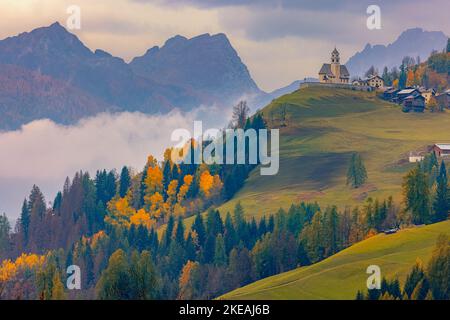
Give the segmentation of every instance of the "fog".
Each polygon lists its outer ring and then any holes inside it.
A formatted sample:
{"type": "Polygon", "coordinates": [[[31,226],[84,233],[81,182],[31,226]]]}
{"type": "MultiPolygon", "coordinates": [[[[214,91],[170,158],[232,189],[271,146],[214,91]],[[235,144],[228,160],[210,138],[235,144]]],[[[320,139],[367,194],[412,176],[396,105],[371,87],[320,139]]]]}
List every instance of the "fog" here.
{"type": "Polygon", "coordinates": [[[19,130],[0,133],[0,213],[5,212],[11,221],[16,220],[20,213],[21,204],[30,191],[33,184],[38,185],[44,193],[47,202],[52,201],[57,192],[62,188],[66,176],[72,177],[78,170],[89,171],[92,177],[98,169],[120,169],[125,165],[141,170],[145,164],[148,155],[152,154],[160,159],[165,148],[177,144],[170,141],[172,130],[184,127],[192,132],[194,120],[202,120],[204,129],[215,127],[221,128],[228,122],[231,112],[213,107],[201,107],[187,114],[177,111],[172,112],[167,115],[146,115],[139,113],[100,114],[94,117],[84,119],[74,125],[63,126],[46,119],[34,121],[23,126],[19,130]]]}

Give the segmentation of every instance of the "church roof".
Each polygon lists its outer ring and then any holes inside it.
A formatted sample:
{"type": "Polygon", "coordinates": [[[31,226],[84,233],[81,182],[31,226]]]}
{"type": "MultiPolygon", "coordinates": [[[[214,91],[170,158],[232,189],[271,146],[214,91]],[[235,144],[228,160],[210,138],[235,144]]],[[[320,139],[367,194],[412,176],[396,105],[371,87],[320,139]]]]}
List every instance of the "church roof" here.
{"type": "Polygon", "coordinates": [[[331,71],[331,65],[326,63],[324,63],[321,68],[319,72],[319,74],[333,75],[333,73],[331,71]]]}
{"type": "Polygon", "coordinates": [[[341,78],[349,77],[350,75],[346,66],[344,65],[340,65],[340,74],[341,78]]]}
{"type": "MultiPolygon", "coordinates": [[[[324,74],[328,76],[334,76],[334,75],[331,70],[331,64],[324,63],[321,68],[319,72],[319,74],[324,74]]],[[[348,70],[345,65],[340,65],[340,77],[343,78],[349,78],[350,74],[349,74],[348,70]]]]}
{"type": "Polygon", "coordinates": [[[337,47],[335,47],[332,53],[333,54],[339,54],[339,53],[336,48],[337,47]]]}

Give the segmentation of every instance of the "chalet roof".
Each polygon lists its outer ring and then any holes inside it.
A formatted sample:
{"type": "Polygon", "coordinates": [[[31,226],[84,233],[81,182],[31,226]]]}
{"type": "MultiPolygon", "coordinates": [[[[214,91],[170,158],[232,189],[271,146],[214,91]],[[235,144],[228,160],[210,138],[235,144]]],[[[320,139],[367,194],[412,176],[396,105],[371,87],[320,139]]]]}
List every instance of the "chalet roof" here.
{"type": "Polygon", "coordinates": [[[410,95],[406,97],[405,96],[404,100],[413,99],[426,99],[421,95],[410,95]]]}
{"type": "Polygon", "coordinates": [[[449,150],[450,152],[450,144],[435,144],[435,146],[442,150],[449,150]]]}
{"type": "Polygon", "coordinates": [[[404,89],[398,92],[397,94],[401,95],[404,94],[410,94],[414,92],[414,91],[418,91],[416,90],[418,89],[412,88],[408,89],[404,89]]]}
{"type": "Polygon", "coordinates": [[[367,79],[367,80],[371,80],[377,78],[383,80],[383,78],[378,75],[371,75],[373,76],[369,76],[367,79]]]}

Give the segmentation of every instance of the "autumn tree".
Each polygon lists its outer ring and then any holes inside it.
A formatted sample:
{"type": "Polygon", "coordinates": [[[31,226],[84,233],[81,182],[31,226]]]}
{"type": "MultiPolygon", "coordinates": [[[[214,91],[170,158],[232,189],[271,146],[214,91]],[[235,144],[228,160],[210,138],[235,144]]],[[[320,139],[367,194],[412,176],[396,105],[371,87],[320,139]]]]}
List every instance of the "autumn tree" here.
{"type": "Polygon", "coordinates": [[[248,116],[250,112],[250,109],[247,104],[246,101],[240,101],[237,105],[233,107],[232,120],[233,127],[243,129],[247,120],[248,116]]]}

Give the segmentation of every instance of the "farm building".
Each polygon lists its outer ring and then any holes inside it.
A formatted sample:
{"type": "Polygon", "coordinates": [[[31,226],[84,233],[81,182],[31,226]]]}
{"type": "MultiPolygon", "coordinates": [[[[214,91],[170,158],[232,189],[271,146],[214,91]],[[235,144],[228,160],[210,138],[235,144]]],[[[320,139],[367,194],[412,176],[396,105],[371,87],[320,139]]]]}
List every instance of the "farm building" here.
{"type": "Polygon", "coordinates": [[[449,157],[450,155],[450,143],[445,143],[447,144],[435,144],[433,148],[434,151],[437,157],[449,157]]]}
{"type": "Polygon", "coordinates": [[[425,98],[421,95],[410,95],[402,99],[403,112],[408,112],[413,111],[416,112],[424,112],[425,106],[425,98]]]}
{"type": "Polygon", "coordinates": [[[409,158],[409,162],[411,163],[415,163],[423,161],[425,157],[423,154],[423,153],[410,152],[409,158]]]}
{"type": "Polygon", "coordinates": [[[412,88],[409,88],[398,91],[396,94],[396,102],[401,103],[402,103],[404,99],[410,96],[416,96],[420,95],[420,93],[418,89],[412,88]]]}

